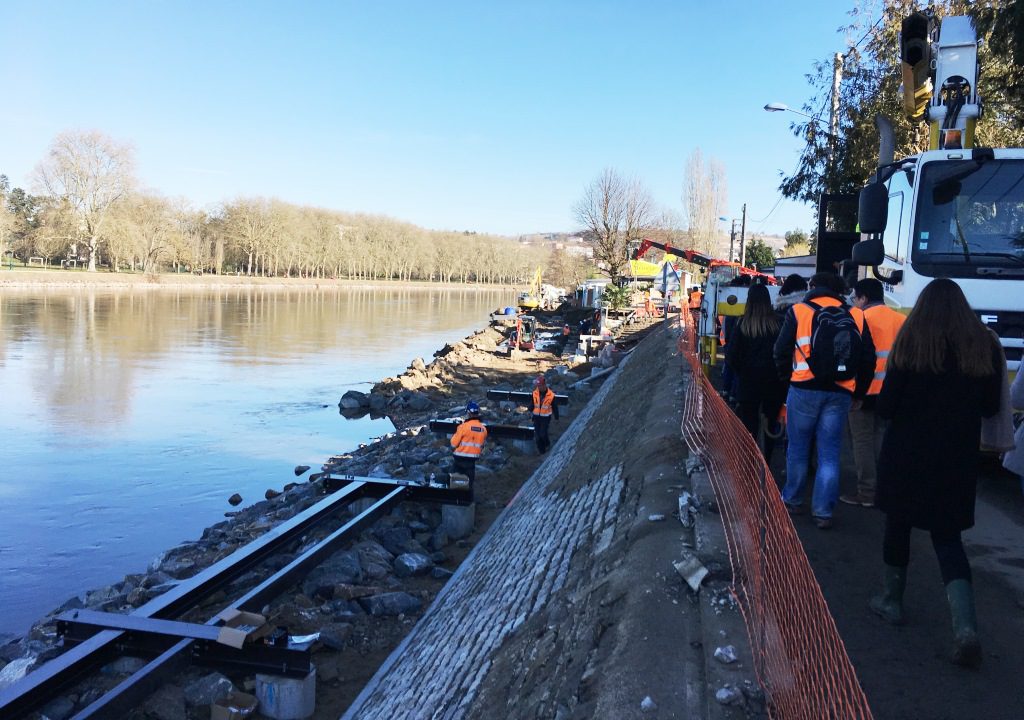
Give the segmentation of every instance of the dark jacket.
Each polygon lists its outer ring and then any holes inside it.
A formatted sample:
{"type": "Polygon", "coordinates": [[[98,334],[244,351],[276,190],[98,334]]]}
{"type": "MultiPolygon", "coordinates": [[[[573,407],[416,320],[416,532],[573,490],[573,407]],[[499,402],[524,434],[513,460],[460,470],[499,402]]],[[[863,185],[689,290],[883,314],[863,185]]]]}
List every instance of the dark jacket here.
{"type": "MultiPolygon", "coordinates": [[[[795,349],[797,322],[792,306],[786,312],[779,336],[774,346],[774,361],[780,378],[788,380],[792,374],[793,356],[795,349]]],[[[864,397],[874,376],[875,364],[875,350],[866,321],[861,334],[862,342],[862,353],[857,372],[854,396],[858,398],[864,397]]],[[[809,381],[792,383],[793,387],[810,390],[817,390],[835,392],[847,392],[833,381],[823,381],[816,378],[809,381]]],[[[848,304],[838,295],[825,288],[815,288],[805,295],[802,302],[822,297],[829,297],[842,302],[848,308],[848,304]]]]}
{"type": "MultiPolygon", "coordinates": [[[[951,361],[948,370],[940,374],[914,373],[889,366],[875,409],[878,415],[892,421],[885,433],[878,465],[877,506],[917,528],[947,532],[955,532],[973,527],[976,485],[975,475],[980,455],[981,418],[992,416],[999,410],[1002,378],[995,372],[988,376],[975,379],[959,373],[951,361]]],[[[991,349],[994,368],[999,366],[996,360],[1002,349],[994,344],[991,349]]]]}
{"type": "Polygon", "coordinates": [[[739,402],[750,402],[774,397],[784,392],[786,383],[779,378],[773,359],[773,349],[777,335],[758,337],[749,337],[743,330],[742,317],[733,331],[725,349],[726,362],[739,378],[739,402]]]}

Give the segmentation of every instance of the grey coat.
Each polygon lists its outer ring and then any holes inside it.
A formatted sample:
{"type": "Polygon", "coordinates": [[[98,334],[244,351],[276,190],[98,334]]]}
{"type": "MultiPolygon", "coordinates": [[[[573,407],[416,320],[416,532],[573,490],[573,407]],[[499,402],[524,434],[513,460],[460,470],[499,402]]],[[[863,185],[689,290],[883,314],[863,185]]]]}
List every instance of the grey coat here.
{"type": "MultiPolygon", "coordinates": [[[[1003,466],[1019,476],[1024,477],[1024,423],[1017,429],[1014,436],[1015,448],[1005,454],[1003,460],[1003,466]]],[[[1024,411],[1024,367],[1019,367],[1016,377],[1010,389],[1010,403],[1013,408],[1024,411]]]]}

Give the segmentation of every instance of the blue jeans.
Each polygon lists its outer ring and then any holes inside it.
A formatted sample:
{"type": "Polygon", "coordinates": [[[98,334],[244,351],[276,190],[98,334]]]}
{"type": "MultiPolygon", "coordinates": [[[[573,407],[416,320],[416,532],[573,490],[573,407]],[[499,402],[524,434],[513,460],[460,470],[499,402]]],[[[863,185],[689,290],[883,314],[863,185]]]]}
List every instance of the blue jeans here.
{"type": "Polygon", "coordinates": [[[851,395],[841,391],[834,392],[815,390],[805,390],[791,385],[787,398],[787,426],[788,444],[786,462],[787,481],[782,491],[783,500],[789,505],[800,505],[807,478],[812,438],[816,438],[818,463],[812,499],[813,516],[827,518],[832,516],[839,492],[840,458],[844,431],[852,401],[851,395]]]}

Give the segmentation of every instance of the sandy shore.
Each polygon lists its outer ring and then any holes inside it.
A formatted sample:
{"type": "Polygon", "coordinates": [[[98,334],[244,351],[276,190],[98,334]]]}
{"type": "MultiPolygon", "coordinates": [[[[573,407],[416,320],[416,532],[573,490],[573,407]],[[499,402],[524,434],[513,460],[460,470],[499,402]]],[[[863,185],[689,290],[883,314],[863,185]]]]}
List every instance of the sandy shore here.
{"type": "Polygon", "coordinates": [[[349,288],[431,290],[448,289],[486,291],[508,289],[514,286],[471,283],[449,283],[414,281],[362,280],[340,280],[325,278],[270,278],[228,275],[169,273],[150,275],[135,273],[90,272],[74,270],[30,269],[0,270],[0,290],[11,289],[69,288],[120,289],[128,288],[136,290],[185,289],[205,290],[210,289],[256,287],[262,289],[334,289],[349,288]]]}

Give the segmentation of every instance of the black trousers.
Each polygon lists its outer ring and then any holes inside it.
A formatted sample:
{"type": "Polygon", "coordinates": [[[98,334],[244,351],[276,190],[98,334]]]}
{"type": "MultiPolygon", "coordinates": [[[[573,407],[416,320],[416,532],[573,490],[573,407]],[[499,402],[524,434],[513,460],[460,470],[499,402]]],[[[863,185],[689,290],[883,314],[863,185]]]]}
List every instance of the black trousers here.
{"type": "Polygon", "coordinates": [[[737,414],[757,443],[760,425],[760,420],[762,413],[768,418],[769,425],[764,435],[762,452],[766,460],[770,463],[772,452],[777,442],[768,433],[775,428],[783,400],[772,398],[759,398],[752,400],[740,400],[737,414]]]}
{"type": "Polygon", "coordinates": [[[535,440],[538,451],[542,454],[546,453],[551,444],[548,434],[551,416],[545,416],[533,415],[533,422],[535,433],[535,440]]]}
{"type": "Polygon", "coordinates": [[[475,458],[464,457],[455,455],[457,456],[453,456],[453,471],[467,476],[471,482],[475,482],[475,458]]]}
{"type": "MultiPolygon", "coordinates": [[[[972,580],[971,569],[963,547],[960,532],[945,532],[931,531],[932,544],[938,560],[944,584],[960,579],[972,580]]],[[[910,524],[887,513],[883,546],[883,557],[885,564],[896,567],[905,567],[909,564],[911,529],[910,524]]]]}

